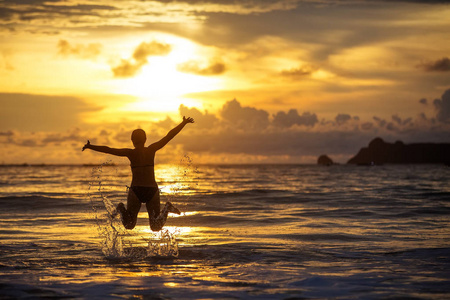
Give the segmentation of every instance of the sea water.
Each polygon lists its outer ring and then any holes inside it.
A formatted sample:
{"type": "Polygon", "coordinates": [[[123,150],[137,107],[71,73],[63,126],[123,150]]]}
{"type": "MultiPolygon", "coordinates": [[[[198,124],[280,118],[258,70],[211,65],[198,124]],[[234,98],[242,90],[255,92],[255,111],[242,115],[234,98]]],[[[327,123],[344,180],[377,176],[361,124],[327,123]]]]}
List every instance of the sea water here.
{"type": "Polygon", "coordinates": [[[327,167],[312,165],[204,165],[193,167],[191,161],[176,165],[156,165],[156,174],[162,196],[161,202],[170,201],[183,212],[180,216],[170,214],[164,230],[158,233],[151,232],[148,223],[148,216],[143,205],[135,230],[125,230],[117,217],[112,219],[111,212],[119,202],[126,202],[127,188],[131,181],[129,166],[0,166],[0,299],[33,298],[63,298],[115,299],[130,298],[181,299],[215,298],[260,299],[374,299],[387,298],[442,299],[450,296],[450,168],[439,165],[390,165],[369,167],[341,165],[327,167]]]}

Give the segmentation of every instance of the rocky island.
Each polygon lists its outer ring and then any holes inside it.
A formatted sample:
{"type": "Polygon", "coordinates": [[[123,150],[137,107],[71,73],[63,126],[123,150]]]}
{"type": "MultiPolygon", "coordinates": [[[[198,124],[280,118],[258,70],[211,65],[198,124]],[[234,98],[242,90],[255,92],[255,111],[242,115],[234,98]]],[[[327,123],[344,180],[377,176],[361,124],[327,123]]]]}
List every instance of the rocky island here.
{"type": "Polygon", "coordinates": [[[334,163],[331,158],[330,158],[326,155],[322,155],[320,156],[319,157],[317,163],[320,165],[324,165],[329,166],[334,164],[334,163]]]}
{"type": "Polygon", "coordinates": [[[380,138],[376,138],[371,141],[367,147],[360,150],[357,155],[352,158],[347,162],[348,164],[367,165],[396,164],[443,164],[450,165],[450,143],[423,143],[405,144],[400,141],[393,143],[387,143],[380,138]]]}

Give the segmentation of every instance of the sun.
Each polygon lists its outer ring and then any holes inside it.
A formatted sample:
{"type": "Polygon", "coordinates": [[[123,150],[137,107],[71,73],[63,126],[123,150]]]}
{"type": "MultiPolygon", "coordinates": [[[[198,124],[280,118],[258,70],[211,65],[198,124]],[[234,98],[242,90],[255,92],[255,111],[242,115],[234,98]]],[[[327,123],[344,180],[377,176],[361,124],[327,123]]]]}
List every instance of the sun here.
{"type": "Polygon", "coordinates": [[[134,78],[123,79],[121,83],[117,88],[118,93],[131,95],[137,97],[137,101],[126,106],[123,110],[132,111],[175,112],[181,104],[189,106],[198,106],[200,101],[186,98],[183,96],[190,93],[195,93],[221,89],[224,84],[222,78],[215,76],[203,76],[180,72],[177,67],[181,63],[193,60],[204,61],[205,57],[201,55],[203,49],[198,45],[188,40],[174,37],[164,37],[164,41],[172,46],[172,50],[167,56],[150,56],[147,60],[148,62],[134,78]]]}

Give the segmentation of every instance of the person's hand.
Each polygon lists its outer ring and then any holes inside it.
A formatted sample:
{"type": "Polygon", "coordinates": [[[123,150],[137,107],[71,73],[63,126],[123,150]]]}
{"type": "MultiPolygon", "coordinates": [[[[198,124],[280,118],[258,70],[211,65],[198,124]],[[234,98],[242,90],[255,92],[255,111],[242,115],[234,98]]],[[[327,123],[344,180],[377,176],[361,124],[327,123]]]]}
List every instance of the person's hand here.
{"type": "Polygon", "coordinates": [[[88,148],[89,148],[90,145],[90,141],[88,140],[86,144],[83,146],[82,151],[83,151],[88,148]]]}
{"type": "Polygon", "coordinates": [[[190,117],[186,118],[187,117],[183,116],[183,122],[188,123],[194,123],[194,119],[190,117]]]}

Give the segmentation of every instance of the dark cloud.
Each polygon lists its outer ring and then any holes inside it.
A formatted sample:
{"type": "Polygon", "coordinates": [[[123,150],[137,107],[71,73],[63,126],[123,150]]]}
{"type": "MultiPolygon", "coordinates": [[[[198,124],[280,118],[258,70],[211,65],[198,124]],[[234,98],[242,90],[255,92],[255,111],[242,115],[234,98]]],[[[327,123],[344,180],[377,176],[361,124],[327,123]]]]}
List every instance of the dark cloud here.
{"type": "MultiPolygon", "coordinates": [[[[294,156],[308,156],[317,157],[321,154],[325,153],[331,155],[349,156],[354,155],[358,152],[361,147],[364,147],[380,133],[372,130],[358,131],[351,130],[345,131],[330,130],[325,132],[305,131],[265,131],[259,132],[237,131],[224,131],[219,134],[204,133],[200,134],[194,132],[189,135],[181,135],[176,141],[183,144],[185,150],[193,153],[230,154],[262,155],[269,156],[273,155],[294,156]]],[[[399,135],[396,131],[385,130],[382,135],[386,140],[402,140],[406,143],[417,142],[437,142],[448,141],[448,132],[441,130],[436,130],[431,134],[428,130],[414,132],[407,136],[403,134],[399,135]]]]}
{"type": "Polygon", "coordinates": [[[347,122],[353,118],[348,114],[338,114],[335,118],[336,123],[339,125],[345,124],[347,122]]]}
{"type": "Polygon", "coordinates": [[[424,4],[449,4],[448,0],[392,0],[367,0],[375,2],[377,1],[388,2],[406,2],[424,4]]]}
{"type": "Polygon", "coordinates": [[[198,62],[193,60],[178,65],[177,68],[178,71],[182,72],[195,74],[205,76],[219,75],[224,73],[226,70],[225,64],[224,64],[220,62],[213,62],[208,65],[204,67],[198,62]]]}
{"type": "Polygon", "coordinates": [[[232,127],[237,127],[243,129],[262,129],[266,128],[269,124],[269,115],[266,111],[258,109],[251,107],[242,107],[240,103],[235,99],[225,103],[220,113],[221,117],[232,127]]]}
{"type": "Polygon", "coordinates": [[[388,122],[386,125],[386,129],[389,131],[397,131],[398,129],[392,122],[388,122]]]}
{"type": "Polygon", "coordinates": [[[51,144],[49,143],[55,144],[59,144],[65,142],[80,142],[78,141],[83,140],[83,135],[80,135],[80,129],[76,129],[71,132],[67,133],[50,133],[45,136],[42,140],[43,145],[44,144],[51,144]]]}
{"type": "MultiPolygon", "coordinates": [[[[300,4],[301,3],[313,4],[315,3],[320,5],[333,4],[346,4],[350,2],[350,4],[369,2],[404,2],[427,3],[449,3],[445,0],[355,0],[351,1],[347,0],[264,0],[264,4],[274,4],[278,3],[283,4],[296,3],[300,4]]],[[[177,0],[176,3],[184,3],[192,5],[199,4],[217,4],[233,6],[237,3],[236,1],[224,0],[177,0]]],[[[239,3],[244,7],[250,7],[256,4],[259,1],[251,0],[240,0],[239,3]]],[[[157,2],[166,3],[173,3],[175,0],[157,0],[157,2]]]]}
{"type": "MultiPolygon", "coordinates": [[[[279,156],[288,159],[305,156],[316,157],[320,154],[342,157],[354,155],[362,147],[366,145],[376,136],[381,136],[386,140],[401,140],[406,143],[417,142],[449,142],[449,124],[427,119],[424,114],[415,125],[411,118],[404,119],[394,113],[390,122],[378,117],[373,118],[375,122],[365,122],[360,124],[356,118],[344,113],[339,114],[334,120],[319,122],[316,114],[307,112],[300,115],[295,109],[275,114],[271,122],[266,111],[252,107],[244,107],[235,99],[225,103],[217,115],[180,105],[179,114],[196,118],[196,122],[170,143],[178,150],[193,152],[200,156],[229,155],[239,155],[267,157],[269,163],[271,157],[279,156]],[[337,120],[344,120],[356,126],[338,126],[337,120]],[[405,130],[406,125],[409,129],[405,130]]],[[[116,129],[102,127],[87,131],[76,129],[64,132],[50,132],[24,133],[6,129],[0,132],[0,143],[23,147],[68,146],[81,147],[88,137],[92,143],[109,145],[115,147],[130,147],[130,134],[135,127],[121,125],[116,129]]],[[[146,126],[149,140],[158,139],[178,123],[167,117],[166,119],[146,126]]],[[[450,97],[450,90],[445,92],[441,99],[437,99],[435,105],[442,112],[446,106],[448,111],[450,97]]],[[[49,101],[45,106],[50,106],[56,103],[49,101]]]]}
{"type": "Polygon", "coordinates": [[[431,72],[435,71],[442,72],[446,72],[450,71],[450,60],[448,57],[444,57],[444,58],[431,62],[426,62],[419,65],[417,66],[420,68],[421,68],[426,71],[431,72]]]}
{"type": "Polygon", "coordinates": [[[387,123],[386,120],[380,118],[376,116],[374,116],[373,119],[378,126],[382,128],[383,127],[385,127],[387,123]]]}
{"type": "Polygon", "coordinates": [[[131,77],[138,73],[143,66],[148,63],[147,58],[150,56],[163,56],[168,54],[172,51],[172,46],[168,44],[162,43],[155,41],[147,43],[143,41],[134,51],[131,59],[127,60],[125,59],[121,59],[121,63],[117,66],[112,68],[115,77],[120,77],[122,78],[131,77]]]}
{"type": "Polygon", "coordinates": [[[12,137],[14,134],[14,132],[10,130],[6,131],[0,131],[0,136],[7,137],[12,137]]]}
{"type": "Polygon", "coordinates": [[[366,123],[361,124],[361,129],[366,130],[364,131],[372,130],[374,126],[373,123],[369,122],[364,122],[366,123]]]}
{"type": "Polygon", "coordinates": [[[433,102],[435,107],[437,111],[436,119],[441,122],[448,123],[450,123],[450,89],[449,89],[444,92],[444,93],[441,98],[442,99],[437,99],[433,102]]]}
{"type": "Polygon", "coordinates": [[[101,44],[97,43],[93,43],[86,45],[79,44],[71,45],[68,41],[64,40],[60,40],[57,45],[58,49],[58,54],[64,56],[70,56],[72,55],[80,58],[87,59],[92,59],[97,57],[101,52],[101,48],[102,48],[101,44]]]}
{"type": "Polygon", "coordinates": [[[0,144],[5,144],[18,146],[23,147],[44,147],[50,145],[60,145],[67,142],[73,144],[77,144],[84,140],[84,135],[81,134],[81,130],[77,128],[64,132],[21,132],[7,131],[4,136],[0,131],[0,144]]]}
{"type": "MultiPolygon", "coordinates": [[[[0,22],[19,27],[23,30],[23,25],[33,28],[37,32],[44,27],[65,28],[74,27],[98,29],[111,26],[128,30],[132,28],[149,26],[156,30],[170,27],[174,33],[189,31],[193,34],[209,39],[218,34],[217,26],[208,26],[211,31],[200,31],[196,33],[187,26],[169,20],[177,17],[183,21],[187,20],[199,23],[215,19],[220,14],[226,18],[235,15],[244,17],[283,12],[289,13],[295,10],[305,11],[305,15],[292,22],[283,18],[277,20],[282,26],[291,23],[303,25],[301,19],[312,20],[306,17],[317,18],[309,12],[329,6],[346,9],[356,5],[363,6],[367,3],[398,3],[407,2],[414,3],[443,4],[449,2],[444,0],[391,0],[357,0],[353,1],[341,0],[273,0],[257,1],[253,0],[233,1],[212,0],[208,1],[168,1],[164,0],[152,1],[147,5],[145,1],[137,1],[132,5],[124,1],[110,1],[106,6],[104,1],[98,0],[91,1],[87,4],[76,4],[69,1],[31,1],[9,0],[0,2],[0,22]],[[160,3],[156,6],[153,2],[160,3]]],[[[235,34],[230,34],[225,29],[222,34],[230,36],[238,35],[244,37],[256,29],[271,34],[278,29],[272,29],[274,22],[264,20],[268,29],[263,24],[255,25],[251,23],[243,24],[236,22],[239,29],[235,34]]],[[[328,17],[323,20],[317,20],[319,26],[330,29],[330,23],[334,26],[338,23],[328,17]]],[[[291,31],[301,28],[320,28],[316,26],[291,26],[291,31]]],[[[356,19],[359,15],[352,14],[353,18],[348,19],[356,19]]],[[[222,22],[218,25],[229,24],[231,22],[222,22]]],[[[287,26],[279,29],[287,30],[287,26]]]]}
{"type": "Polygon", "coordinates": [[[0,93],[0,128],[8,130],[13,129],[29,131],[38,131],[42,130],[57,131],[74,126],[78,125],[80,121],[79,116],[83,112],[99,110],[89,106],[80,99],[75,97],[63,96],[52,96],[25,94],[7,93],[0,93]]]}
{"type": "Polygon", "coordinates": [[[15,145],[25,147],[35,147],[39,146],[38,141],[34,139],[23,139],[25,140],[21,140],[13,142],[15,145]]]}
{"type": "Polygon", "coordinates": [[[428,104],[427,99],[423,98],[419,100],[419,103],[426,105],[428,104]]]}
{"type": "Polygon", "coordinates": [[[392,120],[395,124],[403,126],[410,124],[412,122],[412,118],[410,117],[403,120],[402,119],[401,117],[400,117],[396,114],[392,116],[392,120]]]}
{"type": "Polygon", "coordinates": [[[84,4],[68,5],[57,5],[62,2],[60,0],[40,1],[30,0],[26,1],[18,0],[9,0],[2,3],[1,8],[0,18],[6,20],[16,19],[22,21],[30,21],[38,19],[43,19],[50,16],[68,17],[75,16],[98,16],[103,12],[107,12],[117,10],[116,7],[108,5],[88,5],[84,4]]]}
{"type": "Polygon", "coordinates": [[[317,115],[309,112],[305,112],[301,115],[299,115],[296,109],[291,109],[286,113],[281,111],[274,115],[273,122],[274,126],[285,128],[289,128],[295,125],[300,125],[313,127],[318,121],[317,115]]]}
{"type": "Polygon", "coordinates": [[[402,122],[401,118],[397,115],[393,115],[392,118],[392,120],[398,124],[402,124],[402,122]]]}

